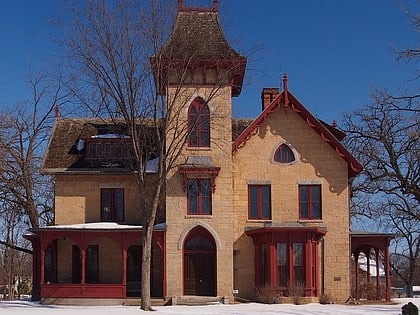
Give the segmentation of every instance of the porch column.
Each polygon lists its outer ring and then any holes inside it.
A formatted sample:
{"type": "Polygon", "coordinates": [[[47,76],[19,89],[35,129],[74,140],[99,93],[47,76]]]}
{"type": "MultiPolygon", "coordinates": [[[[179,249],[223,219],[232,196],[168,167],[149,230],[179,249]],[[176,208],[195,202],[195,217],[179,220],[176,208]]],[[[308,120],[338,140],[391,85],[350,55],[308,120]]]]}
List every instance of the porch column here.
{"type": "Polygon", "coordinates": [[[41,285],[44,284],[44,275],[45,265],[44,267],[45,261],[45,250],[41,243],[41,248],[40,253],[41,251],[40,264],[40,283],[41,285]]]}
{"type": "Polygon", "coordinates": [[[379,249],[375,249],[375,253],[376,271],[376,299],[379,300],[380,300],[380,276],[379,259],[379,249]]]}
{"type": "Polygon", "coordinates": [[[389,248],[389,244],[387,244],[387,245],[385,248],[385,255],[384,253],[385,259],[385,263],[386,281],[386,301],[390,301],[391,299],[391,289],[390,270],[390,265],[389,248]]]}
{"type": "Polygon", "coordinates": [[[273,286],[277,286],[277,257],[276,246],[274,243],[270,243],[269,246],[269,260],[270,280],[270,284],[273,286]]]}
{"type": "Polygon", "coordinates": [[[307,238],[305,245],[305,276],[306,280],[305,287],[305,296],[313,296],[313,281],[312,270],[313,266],[312,253],[312,244],[310,239],[308,240],[307,238]]]}
{"type": "Polygon", "coordinates": [[[359,252],[355,253],[355,288],[355,295],[356,300],[359,300],[360,298],[359,278],[359,265],[358,261],[359,257],[359,252]]]}
{"type": "Polygon", "coordinates": [[[122,255],[122,259],[123,267],[122,265],[123,276],[122,280],[123,285],[126,285],[127,281],[127,250],[124,245],[123,248],[122,255]]]}
{"type": "Polygon", "coordinates": [[[85,246],[82,246],[81,251],[81,265],[82,265],[81,284],[84,285],[85,283],[85,276],[86,270],[85,266],[86,256],[86,250],[85,246]]]}

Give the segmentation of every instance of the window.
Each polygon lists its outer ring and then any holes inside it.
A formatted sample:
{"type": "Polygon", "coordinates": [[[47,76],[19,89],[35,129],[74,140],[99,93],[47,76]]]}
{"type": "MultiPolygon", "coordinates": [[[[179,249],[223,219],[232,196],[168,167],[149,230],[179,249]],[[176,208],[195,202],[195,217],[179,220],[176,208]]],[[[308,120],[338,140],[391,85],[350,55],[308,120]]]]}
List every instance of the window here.
{"type": "Polygon", "coordinates": [[[283,144],[279,146],[274,155],[274,160],[275,162],[284,163],[290,163],[294,161],[295,161],[295,157],[290,147],[285,144],[283,144]]]}
{"type": "Polygon", "coordinates": [[[278,277],[277,281],[277,285],[282,287],[286,287],[289,278],[288,273],[288,250],[287,243],[277,243],[277,277],[278,277]]]}
{"type": "Polygon", "coordinates": [[[101,188],[101,221],[108,222],[122,222],[124,219],[124,190],[121,188],[101,188]]]}
{"type": "Polygon", "coordinates": [[[300,219],[322,219],[321,196],[321,185],[299,185],[299,215],[300,219]]]}
{"type": "Polygon", "coordinates": [[[202,99],[196,98],[191,104],[189,108],[188,115],[188,130],[189,132],[188,145],[192,147],[210,147],[210,114],[209,109],[207,105],[202,99]]]}
{"type": "Polygon", "coordinates": [[[98,283],[99,279],[98,255],[98,245],[89,245],[86,252],[85,268],[86,278],[86,283],[98,283]]]}
{"type": "Polygon", "coordinates": [[[189,179],[187,183],[188,208],[188,214],[195,215],[211,215],[211,197],[212,189],[211,180],[206,178],[207,179],[197,179],[189,179]]]}
{"type": "Polygon", "coordinates": [[[128,142],[124,139],[89,139],[87,143],[86,150],[86,157],[90,159],[117,159],[126,158],[130,155],[127,155],[128,142]]]}
{"type": "Polygon", "coordinates": [[[293,274],[294,278],[293,280],[294,284],[300,284],[298,283],[304,284],[305,282],[305,276],[304,255],[304,244],[302,243],[293,243],[293,274]]]}
{"type": "Polygon", "coordinates": [[[248,196],[249,206],[248,215],[249,219],[266,220],[271,220],[271,185],[248,185],[248,196]]]}

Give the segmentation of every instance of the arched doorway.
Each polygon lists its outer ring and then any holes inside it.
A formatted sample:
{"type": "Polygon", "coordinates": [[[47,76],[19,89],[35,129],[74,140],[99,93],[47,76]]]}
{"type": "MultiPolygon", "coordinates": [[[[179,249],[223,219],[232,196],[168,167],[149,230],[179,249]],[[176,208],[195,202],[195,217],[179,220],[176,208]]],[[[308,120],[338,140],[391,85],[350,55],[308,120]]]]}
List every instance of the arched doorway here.
{"type": "Polygon", "coordinates": [[[184,295],[211,296],[216,296],[216,247],[214,239],[208,231],[199,225],[190,231],[184,241],[183,250],[184,263],[183,267],[184,283],[184,295]]]}

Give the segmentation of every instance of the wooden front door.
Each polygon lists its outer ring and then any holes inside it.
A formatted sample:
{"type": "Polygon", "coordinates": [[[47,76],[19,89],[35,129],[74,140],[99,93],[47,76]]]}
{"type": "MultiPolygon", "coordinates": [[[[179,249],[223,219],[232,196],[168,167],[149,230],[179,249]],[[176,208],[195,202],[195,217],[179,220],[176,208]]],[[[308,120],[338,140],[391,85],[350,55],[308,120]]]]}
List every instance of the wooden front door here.
{"type": "Polygon", "coordinates": [[[214,240],[210,233],[201,227],[199,227],[192,230],[186,239],[184,246],[184,295],[210,296],[216,296],[216,253],[214,240]]]}

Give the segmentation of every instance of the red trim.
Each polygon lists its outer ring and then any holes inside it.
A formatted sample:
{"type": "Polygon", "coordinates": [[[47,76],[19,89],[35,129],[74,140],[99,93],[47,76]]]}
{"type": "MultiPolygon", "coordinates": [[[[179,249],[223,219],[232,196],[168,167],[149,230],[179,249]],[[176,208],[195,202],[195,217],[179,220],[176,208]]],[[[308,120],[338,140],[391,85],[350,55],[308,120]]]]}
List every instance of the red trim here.
{"type": "MultiPolygon", "coordinates": [[[[277,282],[278,278],[276,249],[277,243],[285,243],[287,247],[287,257],[288,277],[290,281],[295,280],[294,267],[297,266],[293,260],[293,244],[303,244],[303,264],[298,265],[304,268],[304,276],[306,281],[305,296],[319,296],[319,282],[320,272],[318,268],[319,264],[318,250],[317,249],[321,239],[326,233],[326,229],[319,227],[271,227],[248,230],[246,234],[252,238],[255,246],[255,285],[259,285],[264,277],[261,273],[263,269],[261,264],[262,246],[268,246],[268,260],[270,272],[269,278],[271,285],[278,286],[277,282]]],[[[287,288],[283,286],[284,293],[286,293],[287,288]]]]}
{"type": "Polygon", "coordinates": [[[257,129],[264,124],[269,115],[273,112],[278,111],[281,107],[286,108],[285,102],[288,102],[291,106],[292,110],[296,113],[316,132],[320,135],[321,139],[327,143],[341,158],[347,162],[349,178],[356,176],[362,169],[362,165],[357,160],[331,132],[296,99],[291,92],[287,90],[280,93],[272,102],[239,136],[232,144],[232,154],[234,155],[241,147],[245,146],[247,141],[255,134],[257,129]]]}
{"type": "MultiPolygon", "coordinates": [[[[106,237],[116,242],[122,249],[121,254],[123,259],[123,271],[127,256],[126,252],[128,248],[135,241],[142,237],[142,233],[140,229],[135,229],[129,230],[125,229],[105,230],[94,229],[90,230],[84,229],[83,230],[77,229],[72,230],[64,229],[55,229],[41,228],[33,231],[33,233],[24,237],[32,241],[34,252],[33,275],[34,298],[38,299],[45,298],[126,298],[126,279],[123,275],[122,283],[116,284],[101,284],[85,283],[84,279],[79,283],[72,284],[68,283],[43,283],[44,275],[44,264],[45,250],[50,243],[57,239],[67,238],[72,240],[81,250],[81,255],[83,259],[84,253],[92,241],[102,237],[106,237]]],[[[165,236],[165,231],[157,230],[153,232],[153,240],[162,250],[162,256],[164,260],[166,255],[165,236]]],[[[163,297],[166,296],[166,267],[163,263],[163,277],[162,281],[163,291],[163,297]]],[[[82,261],[82,268],[85,269],[85,262],[82,261]]],[[[86,273],[83,270],[82,275],[86,273]]]]}
{"type": "Polygon", "coordinates": [[[202,167],[186,166],[180,166],[178,170],[179,173],[183,178],[184,183],[183,184],[184,192],[188,191],[187,190],[187,183],[189,178],[210,178],[211,180],[212,187],[212,191],[214,194],[216,188],[215,179],[218,175],[220,170],[220,167],[206,167],[200,168],[202,167]]]}

